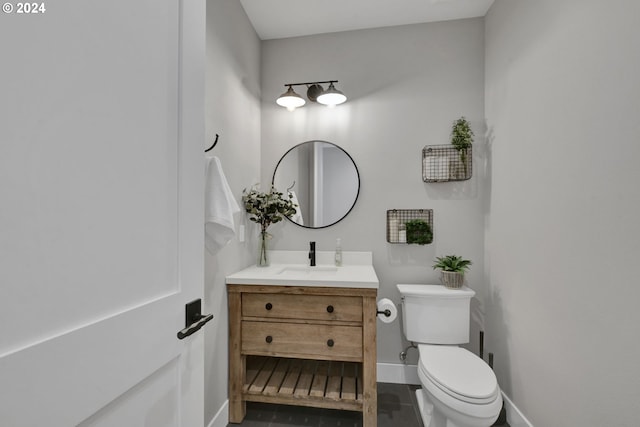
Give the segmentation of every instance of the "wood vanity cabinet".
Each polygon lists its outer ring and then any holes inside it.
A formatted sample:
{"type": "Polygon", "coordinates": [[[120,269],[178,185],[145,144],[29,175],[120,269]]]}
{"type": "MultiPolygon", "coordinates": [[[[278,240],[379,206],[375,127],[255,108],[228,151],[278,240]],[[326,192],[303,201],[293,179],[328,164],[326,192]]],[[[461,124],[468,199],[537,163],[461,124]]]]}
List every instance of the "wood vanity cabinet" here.
{"type": "Polygon", "coordinates": [[[247,401],[251,401],[358,411],[363,412],[363,427],[377,427],[376,350],[376,303],[377,289],[367,288],[318,287],[228,284],[229,308],[229,422],[238,424],[244,419],[247,401]]]}

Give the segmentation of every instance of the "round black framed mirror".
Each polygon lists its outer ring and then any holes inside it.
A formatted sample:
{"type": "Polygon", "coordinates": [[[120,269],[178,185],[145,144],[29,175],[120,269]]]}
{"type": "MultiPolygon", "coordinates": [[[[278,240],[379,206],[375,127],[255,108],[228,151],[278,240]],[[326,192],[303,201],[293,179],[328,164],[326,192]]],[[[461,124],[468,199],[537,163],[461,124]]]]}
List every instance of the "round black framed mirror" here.
{"type": "Polygon", "coordinates": [[[286,152],[279,161],[275,169],[272,182],[275,189],[286,195],[290,193],[298,207],[296,214],[290,220],[300,226],[313,229],[328,227],[342,220],[353,208],[358,198],[360,187],[360,179],[358,170],[352,158],[345,150],[333,143],[317,140],[312,140],[296,145],[286,152]]]}

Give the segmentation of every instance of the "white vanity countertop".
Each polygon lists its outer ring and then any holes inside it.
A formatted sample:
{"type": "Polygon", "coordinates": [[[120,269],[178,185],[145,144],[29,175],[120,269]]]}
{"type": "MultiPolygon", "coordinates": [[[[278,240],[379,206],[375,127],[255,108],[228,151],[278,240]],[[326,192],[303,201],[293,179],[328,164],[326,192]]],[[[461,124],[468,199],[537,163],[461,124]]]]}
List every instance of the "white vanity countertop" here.
{"type": "Polygon", "coordinates": [[[343,265],[339,267],[334,266],[334,251],[316,251],[316,267],[309,267],[308,252],[304,251],[269,251],[270,267],[259,267],[254,265],[226,277],[226,284],[265,285],[328,287],[363,288],[379,288],[379,282],[372,264],[372,252],[343,252],[343,265]]]}

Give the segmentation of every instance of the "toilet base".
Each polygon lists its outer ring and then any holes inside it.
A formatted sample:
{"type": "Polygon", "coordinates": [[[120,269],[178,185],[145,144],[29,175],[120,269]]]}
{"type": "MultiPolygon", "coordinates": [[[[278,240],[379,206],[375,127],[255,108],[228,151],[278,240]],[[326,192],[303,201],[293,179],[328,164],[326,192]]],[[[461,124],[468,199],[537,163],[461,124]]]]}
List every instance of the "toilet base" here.
{"type": "Polygon", "coordinates": [[[425,391],[421,388],[416,390],[416,395],[418,406],[422,419],[424,427],[458,427],[456,424],[445,418],[442,414],[435,410],[434,405],[429,400],[425,391]]]}
{"type": "Polygon", "coordinates": [[[487,408],[490,415],[483,414],[481,418],[459,413],[451,410],[451,408],[446,407],[442,410],[442,404],[438,401],[439,406],[434,404],[430,399],[430,396],[425,389],[421,388],[416,390],[416,395],[418,406],[420,412],[424,427],[477,427],[492,426],[498,417],[499,413],[499,409],[503,403],[501,398],[497,399],[487,408]]]}

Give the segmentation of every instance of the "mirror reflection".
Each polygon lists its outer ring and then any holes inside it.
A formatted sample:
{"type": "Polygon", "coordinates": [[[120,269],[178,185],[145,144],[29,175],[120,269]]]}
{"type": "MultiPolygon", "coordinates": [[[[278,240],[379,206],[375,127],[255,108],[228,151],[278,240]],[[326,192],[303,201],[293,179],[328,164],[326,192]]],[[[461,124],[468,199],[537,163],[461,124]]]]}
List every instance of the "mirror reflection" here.
{"type": "Polygon", "coordinates": [[[337,145],[324,141],[315,140],[302,143],[290,149],[280,160],[275,169],[272,183],[276,189],[286,195],[291,194],[298,207],[297,213],[289,219],[300,226],[310,228],[323,228],[337,223],[349,213],[355,204],[359,193],[360,182],[357,167],[349,154],[337,145]]]}

